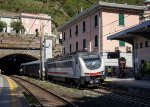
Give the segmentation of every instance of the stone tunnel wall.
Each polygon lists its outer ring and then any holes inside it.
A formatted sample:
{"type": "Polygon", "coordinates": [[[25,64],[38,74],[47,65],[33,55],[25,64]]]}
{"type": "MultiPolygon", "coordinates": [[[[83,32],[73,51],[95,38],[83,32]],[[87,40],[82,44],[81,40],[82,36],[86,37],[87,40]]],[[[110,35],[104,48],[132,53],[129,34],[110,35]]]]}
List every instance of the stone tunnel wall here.
{"type": "Polygon", "coordinates": [[[30,55],[34,57],[39,59],[39,58],[40,50],[39,52],[40,46],[40,37],[35,37],[35,35],[31,35],[17,34],[4,33],[0,33],[0,58],[4,57],[8,55],[15,54],[25,54],[30,55]]]}
{"type": "Polygon", "coordinates": [[[40,51],[41,50],[21,50],[7,49],[0,49],[0,58],[2,58],[9,55],[14,54],[24,54],[32,56],[39,59],[40,51]]]}

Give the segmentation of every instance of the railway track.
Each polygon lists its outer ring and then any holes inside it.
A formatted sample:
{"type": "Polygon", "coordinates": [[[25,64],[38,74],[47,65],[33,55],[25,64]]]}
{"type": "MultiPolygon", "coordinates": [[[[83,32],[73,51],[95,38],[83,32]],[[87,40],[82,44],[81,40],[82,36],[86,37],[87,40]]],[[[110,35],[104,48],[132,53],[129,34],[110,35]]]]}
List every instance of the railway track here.
{"type": "Polygon", "coordinates": [[[100,86],[102,87],[100,87],[97,89],[90,89],[86,91],[96,92],[94,93],[105,95],[104,97],[113,99],[114,100],[117,102],[120,101],[118,102],[122,102],[129,105],[139,107],[150,107],[150,99],[147,95],[147,97],[139,94],[140,93],[133,93],[120,90],[116,90],[104,87],[100,86]]]}
{"type": "Polygon", "coordinates": [[[148,95],[146,96],[139,93],[133,92],[128,92],[127,90],[117,89],[112,87],[100,86],[97,88],[93,89],[83,88],[76,86],[74,86],[62,83],[57,83],[53,82],[53,83],[63,86],[71,88],[71,87],[74,88],[81,90],[87,91],[88,92],[92,92],[92,93],[104,95],[104,97],[108,98],[108,97],[112,99],[113,101],[114,99],[116,103],[118,101],[132,106],[143,107],[150,107],[150,97],[148,95]]]}
{"type": "Polygon", "coordinates": [[[21,85],[23,87],[29,92],[38,104],[39,106],[44,107],[50,107],[50,106],[54,107],[58,106],[73,107],[78,107],[78,106],[68,101],[62,97],[53,93],[54,92],[50,92],[50,91],[43,88],[39,86],[28,81],[21,78],[15,76],[11,76],[11,78],[21,85]]]}
{"type": "Polygon", "coordinates": [[[109,100],[110,98],[112,102],[118,103],[123,105],[125,105],[121,107],[126,107],[126,105],[127,105],[131,107],[150,107],[150,98],[147,96],[141,95],[140,93],[132,92],[127,92],[127,90],[123,90],[118,88],[118,89],[111,87],[101,86],[97,88],[92,89],[86,88],[82,88],[77,86],[65,84],[66,83],[57,83],[56,81],[55,85],[56,84],[70,88],[86,91],[90,92],[88,93],[93,93],[99,96],[103,95],[101,96],[103,96],[103,100],[102,100],[104,104],[104,105],[110,102],[109,100]]]}

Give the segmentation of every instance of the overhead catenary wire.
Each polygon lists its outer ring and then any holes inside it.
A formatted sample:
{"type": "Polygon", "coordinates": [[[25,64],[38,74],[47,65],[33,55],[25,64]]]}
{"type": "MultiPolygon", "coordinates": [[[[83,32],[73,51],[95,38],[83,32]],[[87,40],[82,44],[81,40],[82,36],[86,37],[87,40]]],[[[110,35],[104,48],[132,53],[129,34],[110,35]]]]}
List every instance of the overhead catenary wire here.
{"type": "MultiPolygon", "coordinates": [[[[40,31],[41,33],[44,28],[49,22],[50,20],[51,22],[51,19],[49,20],[40,28],[40,31]]],[[[62,7],[66,1],[67,0],[64,0],[62,4],[62,5],[59,6],[58,10],[61,8],[62,8],[62,7]]],[[[56,15],[58,11],[57,12],[54,12],[51,16],[51,18],[55,16],[56,15]]],[[[33,37],[32,41],[34,39],[33,37]]]]}
{"type": "MultiPolygon", "coordinates": [[[[39,15],[38,13],[38,15],[34,21],[27,34],[25,35],[27,35],[32,28],[39,15]]],[[[44,28],[47,24],[51,19],[47,21],[47,23],[44,23],[46,24],[42,26],[41,30],[45,29],[44,28]]],[[[66,0],[64,0],[64,1],[60,7],[59,6],[58,11],[64,4],[66,0]]],[[[54,12],[52,16],[51,17],[55,16],[57,13],[58,12],[54,12]]],[[[112,22],[108,24],[114,23],[112,22]]],[[[34,39],[33,37],[32,41],[34,39]]],[[[106,24],[105,26],[107,26],[106,24]]],[[[44,5],[43,6],[44,8],[44,5]]],[[[41,9],[42,11],[42,8],[41,9]]],[[[41,31],[40,30],[40,32],[41,32],[41,31]]],[[[27,45],[28,45],[28,44],[27,43],[27,45]]]]}
{"type": "MultiPolygon", "coordinates": [[[[110,26],[112,23],[113,27],[112,29],[111,27],[111,30],[115,30],[115,32],[114,33],[119,31],[121,30],[116,30],[116,28],[114,28],[114,23],[115,23],[123,19],[125,19],[130,16],[132,15],[128,15],[124,17],[119,19],[120,20],[116,20],[109,23],[105,25],[99,27],[99,28],[103,28],[107,26],[110,26]]],[[[113,33],[111,31],[106,35],[105,36],[106,36],[111,33],[113,33]]],[[[69,41],[70,39],[66,40],[64,41],[69,41]]],[[[79,45],[79,41],[75,41],[78,42],[78,46],[79,45]]],[[[90,0],[90,3],[94,3],[92,2],[90,0]]],[[[77,36],[74,36],[75,39],[77,36]]],[[[89,3],[89,0],[87,0],[88,1],[89,3]]],[[[74,47],[76,46],[71,46],[74,47]]],[[[102,36],[104,37],[104,35],[102,36]]],[[[66,49],[68,49],[67,47],[66,49]]],[[[72,37],[72,39],[73,39],[73,38],[72,37]]],[[[81,43],[80,42],[80,44],[81,44],[81,43]]]]}
{"type": "MultiPolygon", "coordinates": [[[[118,20],[114,21],[106,25],[102,26],[103,27],[110,25],[112,23],[116,22],[118,20]]],[[[47,21],[48,22],[44,24],[46,25],[43,25],[42,29],[45,29],[43,28],[47,25],[46,24],[51,20],[47,21]]],[[[62,5],[57,9],[59,9],[64,5],[65,1],[66,0],[64,0],[64,4],[63,2],[62,5]]],[[[57,12],[53,12],[55,13],[51,16],[55,16],[57,12]]],[[[31,25],[33,26],[37,18],[36,18],[33,24],[31,25]]],[[[30,30],[32,28],[31,26],[30,30]]],[[[34,39],[33,37],[32,41],[34,39]]],[[[126,17],[125,16],[125,18],[126,18],[126,17]]]]}
{"type": "MultiPolygon", "coordinates": [[[[67,0],[64,0],[62,4],[59,6],[58,10],[62,8],[62,7],[65,3],[67,0]]],[[[43,25],[41,29],[45,29],[44,28],[51,19],[49,20],[43,25]]],[[[57,14],[57,12],[59,11],[55,12],[50,16],[53,17],[57,14]]]]}
{"type": "MultiPolygon", "coordinates": [[[[119,21],[120,20],[124,19],[132,15],[127,15],[126,17],[122,18],[121,18],[118,20],[116,20],[105,25],[97,27],[100,28],[98,29],[103,28],[110,25],[115,23],[119,21]]],[[[74,36],[74,38],[78,37],[79,36],[74,36]]],[[[114,30],[117,32],[119,30],[114,30]]],[[[70,40],[69,38],[68,40],[64,40],[66,41],[70,40]]],[[[91,30],[94,31],[94,30],[95,29],[91,30]]],[[[71,39],[73,39],[72,37],[71,39]]],[[[114,26],[114,25],[113,24],[113,26],[114,26]]]]}
{"type": "MultiPolygon", "coordinates": [[[[34,24],[39,16],[39,13],[34,20],[34,21],[31,26],[29,30],[25,35],[26,35],[23,39],[22,41],[24,41],[25,40],[29,37],[27,36],[32,28],[34,24]]],[[[43,7],[44,9],[45,3],[43,3],[43,5],[40,9],[40,11],[42,11],[43,7]]],[[[19,47],[23,46],[21,44],[23,43],[21,42],[19,46],[17,47],[19,47]]],[[[23,53],[27,50],[23,50],[21,52],[23,53]]],[[[26,44],[28,45],[23,47],[26,47],[30,44],[26,44]]],[[[34,38],[31,39],[31,40],[32,41],[34,38]]],[[[25,30],[26,30],[26,29],[25,28],[25,30]]],[[[13,51],[13,50],[12,49],[12,51],[13,51]]]]}
{"type": "MultiPolygon", "coordinates": [[[[101,26],[98,27],[100,28],[104,28],[104,27],[112,25],[113,28],[112,28],[108,30],[113,30],[113,32],[110,32],[104,35],[103,36],[103,37],[108,36],[110,35],[118,32],[124,30],[128,28],[130,28],[139,24],[139,23],[132,25],[128,27],[126,27],[122,29],[116,30],[117,29],[113,27],[115,27],[114,23],[119,23],[117,22],[123,19],[129,18],[127,17],[131,16],[133,15],[128,15],[124,17],[119,19],[119,20],[116,20],[105,25],[101,26]]],[[[79,41],[75,41],[74,43],[78,42],[78,45],[81,45],[81,47],[83,43],[80,43],[79,41]]],[[[77,38],[79,37],[79,35],[77,36],[72,36],[71,39],[77,38]],[[74,38],[72,38],[72,37],[73,37],[74,38]]],[[[67,40],[65,38],[65,42],[67,42],[67,44],[70,39],[69,36],[67,40]]],[[[66,47],[64,46],[66,50],[70,50],[69,49],[69,46],[66,47]]],[[[74,47],[76,47],[76,45],[72,45],[72,49],[74,47]]],[[[83,36],[83,35],[82,34],[82,36],[83,36]]],[[[83,39],[84,39],[84,38],[83,37],[83,39]]],[[[70,43],[69,42],[69,44],[70,44],[70,43]]],[[[70,51],[68,51],[68,52],[69,52],[70,51]]]]}

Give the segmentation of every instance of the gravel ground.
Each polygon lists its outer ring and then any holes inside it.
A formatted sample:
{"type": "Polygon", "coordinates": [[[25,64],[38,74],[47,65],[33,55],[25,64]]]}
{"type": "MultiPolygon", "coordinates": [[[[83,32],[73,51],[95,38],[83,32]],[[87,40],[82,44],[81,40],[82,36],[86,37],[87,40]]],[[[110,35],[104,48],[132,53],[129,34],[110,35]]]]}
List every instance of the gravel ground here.
{"type": "Polygon", "coordinates": [[[72,102],[73,103],[74,103],[80,106],[81,107],[134,107],[133,104],[127,104],[123,102],[119,101],[116,100],[110,97],[109,96],[108,98],[109,94],[105,95],[102,95],[90,92],[84,90],[80,90],[66,87],[59,85],[46,81],[41,81],[37,79],[29,78],[22,76],[22,78],[26,79],[49,90],[59,95],[72,102]]]}

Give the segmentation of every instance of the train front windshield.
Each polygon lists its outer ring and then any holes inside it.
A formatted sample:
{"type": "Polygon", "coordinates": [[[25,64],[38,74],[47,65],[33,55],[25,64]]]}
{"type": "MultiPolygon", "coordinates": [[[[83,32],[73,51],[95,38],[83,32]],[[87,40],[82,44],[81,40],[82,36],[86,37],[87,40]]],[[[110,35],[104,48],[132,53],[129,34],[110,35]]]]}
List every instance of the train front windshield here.
{"type": "Polygon", "coordinates": [[[87,68],[91,70],[96,69],[98,69],[101,65],[101,60],[99,55],[94,54],[91,54],[87,55],[83,55],[82,57],[84,61],[87,68]]]}

